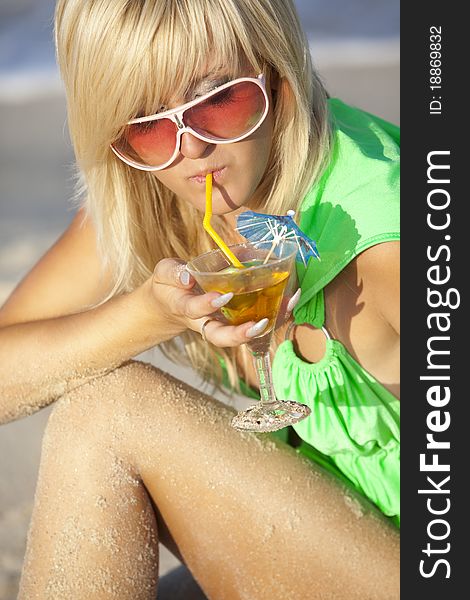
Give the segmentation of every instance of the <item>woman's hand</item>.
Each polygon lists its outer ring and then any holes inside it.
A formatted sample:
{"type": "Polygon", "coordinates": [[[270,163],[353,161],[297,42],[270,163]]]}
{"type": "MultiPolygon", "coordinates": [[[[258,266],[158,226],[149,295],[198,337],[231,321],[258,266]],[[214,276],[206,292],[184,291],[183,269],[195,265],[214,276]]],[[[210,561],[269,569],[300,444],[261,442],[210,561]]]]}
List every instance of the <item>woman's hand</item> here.
{"type": "Polygon", "coordinates": [[[217,292],[197,293],[194,289],[195,281],[186,269],[185,263],[177,259],[163,259],[157,263],[154,272],[150,281],[153,309],[163,322],[170,338],[178,335],[189,329],[201,333],[204,324],[204,331],[205,339],[214,345],[220,347],[234,347],[245,343],[262,332],[267,327],[268,319],[263,319],[256,323],[252,321],[236,326],[227,325],[219,320],[220,315],[215,314],[219,309],[230,301],[233,296],[231,293],[223,295],[217,292]]]}

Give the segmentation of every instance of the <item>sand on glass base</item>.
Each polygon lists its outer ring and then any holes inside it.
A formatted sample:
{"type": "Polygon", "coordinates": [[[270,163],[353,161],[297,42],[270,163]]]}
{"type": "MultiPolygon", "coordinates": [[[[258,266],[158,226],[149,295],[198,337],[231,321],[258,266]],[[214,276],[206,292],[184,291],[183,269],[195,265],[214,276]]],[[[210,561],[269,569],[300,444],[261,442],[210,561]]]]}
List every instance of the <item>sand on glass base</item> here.
{"type": "Polygon", "coordinates": [[[275,431],[298,422],[310,415],[311,409],[306,405],[293,401],[277,399],[274,390],[270,355],[269,351],[273,330],[246,344],[252,355],[258,380],[260,395],[260,401],[247,409],[238,413],[232,420],[231,425],[239,430],[263,432],[275,431]]]}
{"type": "Polygon", "coordinates": [[[232,267],[221,250],[215,250],[202,255],[189,262],[187,268],[204,292],[215,291],[225,294],[232,291],[234,296],[221,310],[227,321],[234,326],[251,320],[258,321],[268,317],[268,324],[264,333],[246,344],[252,354],[260,391],[260,401],[247,409],[238,413],[232,420],[232,426],[240,430],[264,432],[274,431],[295,423],[307,417],[311,412],[309,406],[293,401],[277,399],[273,388],[271,363],[269,349],[283,294],[293,267],[298,245],[291,241],[281,240],[275,246],[270,242],[247,243],[230,246],[231,250],[244,265],[243,269],[232,267]]]}

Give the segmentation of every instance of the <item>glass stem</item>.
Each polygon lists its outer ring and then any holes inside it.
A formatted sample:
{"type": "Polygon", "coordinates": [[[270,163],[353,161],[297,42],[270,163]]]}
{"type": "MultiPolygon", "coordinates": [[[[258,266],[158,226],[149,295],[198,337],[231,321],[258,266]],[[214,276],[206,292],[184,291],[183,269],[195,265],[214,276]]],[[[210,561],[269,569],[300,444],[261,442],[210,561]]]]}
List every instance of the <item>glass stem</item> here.
{"type": "Polygon", "coordinates": [[[277,403],[272,378],[271,361],[269,351],[265,352],[253,352],[253,359],[258,379],[260,395],[260,403],[265,404],[277,403]]]}

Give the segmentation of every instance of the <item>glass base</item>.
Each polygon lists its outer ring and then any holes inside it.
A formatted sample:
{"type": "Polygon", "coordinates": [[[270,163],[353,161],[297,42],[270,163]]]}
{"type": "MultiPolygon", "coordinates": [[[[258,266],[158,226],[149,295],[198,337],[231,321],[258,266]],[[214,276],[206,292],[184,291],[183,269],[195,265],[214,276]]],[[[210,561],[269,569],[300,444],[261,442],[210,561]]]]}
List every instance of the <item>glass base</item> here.
{"type": "Polygon", "coordinates": [[[298,422],[311,415],[311,410],[307,405],[292,401],[277,401],[272,403],[258,403],[244,411],[238,413],[231,421],[231,426],[239,430],[258,432],[273,432],[298,422]]]}

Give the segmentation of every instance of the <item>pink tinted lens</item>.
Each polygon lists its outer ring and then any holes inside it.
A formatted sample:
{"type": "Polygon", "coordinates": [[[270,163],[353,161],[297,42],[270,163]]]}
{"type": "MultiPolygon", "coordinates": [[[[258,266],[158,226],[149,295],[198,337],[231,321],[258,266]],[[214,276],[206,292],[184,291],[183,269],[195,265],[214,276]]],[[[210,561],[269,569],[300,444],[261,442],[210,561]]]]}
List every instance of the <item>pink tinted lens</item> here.
{"type": "Polygon", "coordinates": [[[238,83],[226,88],[185,111],[183,120],[185,124],[206,137],[216,140],[226,140],[238,138],[249,132],[259,124],[264,114],[266,106],[266,99],[260,87],[254,82],[247,81],[238,83]]]}
{"type": "Polygon", "coordinates": [[[172,156],[175,150],[177,125],[169,119],[164,118],[138,123],[134,123],[126,127],[122,136],[113,146],[126,158],[134,162],[143,166],[159,166],[165,164],[172,156]]]}

